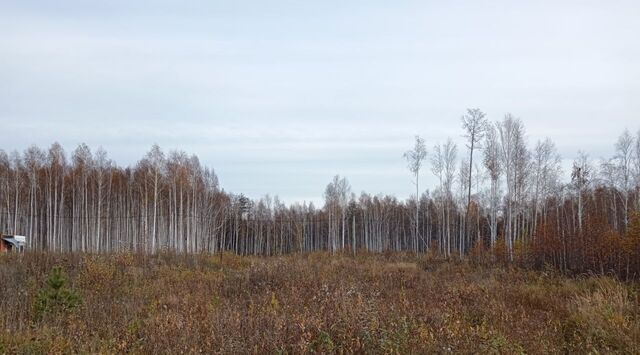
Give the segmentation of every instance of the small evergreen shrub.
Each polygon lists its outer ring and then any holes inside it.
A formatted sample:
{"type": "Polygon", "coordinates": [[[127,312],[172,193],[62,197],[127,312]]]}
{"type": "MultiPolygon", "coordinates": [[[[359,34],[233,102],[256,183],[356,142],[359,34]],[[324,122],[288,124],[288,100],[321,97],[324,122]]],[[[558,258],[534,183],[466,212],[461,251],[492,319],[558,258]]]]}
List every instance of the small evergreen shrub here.
{"type": "Polygon", "coordinates": [[[35,314],[37,319],[40,319],[48,314],[57,314],[68,311],[76,307],[80,302],[80,296],[75,292],[67,287],[67,281],[61,267],[54,267],[51,272],[45,286],[39,292],[35,300],[35,314]]]}

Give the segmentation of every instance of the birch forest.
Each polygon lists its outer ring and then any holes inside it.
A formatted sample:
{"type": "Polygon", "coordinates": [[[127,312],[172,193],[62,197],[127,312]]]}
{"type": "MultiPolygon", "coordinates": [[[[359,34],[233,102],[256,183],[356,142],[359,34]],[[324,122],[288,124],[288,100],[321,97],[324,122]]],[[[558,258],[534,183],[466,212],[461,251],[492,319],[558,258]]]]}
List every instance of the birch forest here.
{"type": "Polygon", "coordinates": [[[178,151],[165,152],[156,144],[132,167],[117,166],[103,149],[92,151],[84,143],[68,153],[57,142],[46,148],[31,146],[22,153],[0,151],[0,225],[4,233],[28,236],[29,249],[40,250],[108,253],[125,251],[151,253],[168,250],[180,253],[213,253],[228,251],[242,255],[273,255],[324,250],[334,253],[405,251],[463,258],[492,250],[492,257],[509,261],[516,259],[533,264],[550,264],[562,270],[610,272],[629,277],[637,275],[640,270],[640,132],[623,131],[612,144],[615,153],[609,157],[592,157],[580,151],[573,162],[565,164],[551,139],[529,142],[523,121],[510,114],[495,122],[488,121],[479,109],[469,109],[462,119],[461,133],[467,143],[459,147],[451,139],[429,143],[417,136],[415,145],[405,156],[417,195],[403,202],[394,196],[353,192],[347,177],[335,176],[324,189],[324,206],[298,202],[287,206],[276,197],[268,196],[255,200],[221,189],[215,171],[202,165],[197,157],[178,151]],[[416,183],[426,174],[434,174],[438,185],[424,187],[416,183]]]}

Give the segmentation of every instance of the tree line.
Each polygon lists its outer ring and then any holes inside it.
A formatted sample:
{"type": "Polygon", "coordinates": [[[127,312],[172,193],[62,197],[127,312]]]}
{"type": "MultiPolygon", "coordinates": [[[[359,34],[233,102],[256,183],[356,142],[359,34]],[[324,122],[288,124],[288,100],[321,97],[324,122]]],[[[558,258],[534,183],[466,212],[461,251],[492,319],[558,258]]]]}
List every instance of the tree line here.
{"type": "Polygon", "coordinates": [[[0,151],[0,227],[4,233],[28,235],[30,249],[62,251],[107,252],[129,251],[153,253],[163,250],[189,253],[231,251],[239,254],[268,255],[322,250],[356,253],[360,250],[378,252],[387,250],[436,253],[448,257],[462,257],[483,251],[493,251],[492,255],[508,260],[521,260],[537,264],[551,264],[565,270],[593,270],[635,276],[640,269],[640,131],[634,135],[626,130],[616,139],[614,156],[597,160],[579,152],[565,180],[560,156],[554,143],[548,138],[530,145],[522,121],[511,114],[491,123],[479,109],[469,109],[461,119],[466,145],[462,150],[450,138],[427,149],[424,139],[417,137],[413,148],[404,154],[414,179],[416,195],[405,201],[386,195],[354,194],[346,177],[336,176],[325,188],[323,207],[310,203],[295,203],[287,206],[276,197],[267,196],[254,200],[222,190],[214,170],[201,165],[197,157],[180,151],[164,152],[156,144],[132,167],[120,167],[113,163],[103,149],[93,152],[83,143],[68,155],[58,142],[45,149],[33,145],[21,153],[0,151]],[[432,173],[439,183],[432,190],[421,190],[418,182],[421,173],[432,173]]]}

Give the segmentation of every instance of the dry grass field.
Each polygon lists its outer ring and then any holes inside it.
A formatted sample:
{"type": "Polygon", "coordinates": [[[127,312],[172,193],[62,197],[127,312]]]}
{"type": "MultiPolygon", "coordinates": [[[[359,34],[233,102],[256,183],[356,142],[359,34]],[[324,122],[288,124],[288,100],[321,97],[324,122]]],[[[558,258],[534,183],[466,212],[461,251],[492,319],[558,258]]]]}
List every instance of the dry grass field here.
{"type": "Polygon", "coordinates": [[[403,254],[338,256],[321,253],[273,258],[253,258],[233,256],[131,255],[28,254],[0,254],[0,353],[234,353],[621,353],[640,353],[640,313],[637,283],[624,283],[611,278],[586,276],[569,278],[554,273],[415,257],[403,254]]]}

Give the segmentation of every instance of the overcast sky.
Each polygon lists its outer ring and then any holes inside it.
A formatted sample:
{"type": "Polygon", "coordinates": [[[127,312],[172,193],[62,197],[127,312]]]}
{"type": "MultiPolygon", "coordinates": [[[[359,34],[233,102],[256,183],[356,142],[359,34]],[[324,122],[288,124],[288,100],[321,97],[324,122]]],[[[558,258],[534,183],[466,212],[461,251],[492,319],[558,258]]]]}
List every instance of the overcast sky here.
{"type": "MultiPolygon", "coordinates": [[[[479,107],[494,121],[510,112],[524,120],[530,144],[547,136],[554,140],[563,156],[570,161],[581,148],[595,158],[611,155],[616,137],[626,128],[636,132],[640,127],[640,1],[239,1],[72,1],[0,1],[0,149],[21,151],[33,143],[45,147],[58,140],[69,153],[83,141],[94,150],[101,145],[119,165],[132,165],[156,142],[166,151],[177,149],[198,155],[203,164],[215,168],[224,189],[257,197],[269,193],[288,201],[320,201],[326,185],[334,174],[347,176],[356,194],[363,190],[407,198],[414,188],[401,153],[412,146],[415,133],[424,137],[429,148],[450,136],[461,143],[460,117],[467,107],[479,107]]],[[[421,181],[426,189],[436,183],[426,168],[421,181]]]]}

